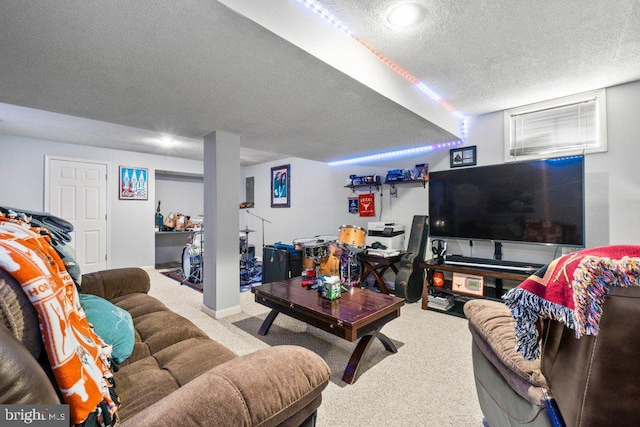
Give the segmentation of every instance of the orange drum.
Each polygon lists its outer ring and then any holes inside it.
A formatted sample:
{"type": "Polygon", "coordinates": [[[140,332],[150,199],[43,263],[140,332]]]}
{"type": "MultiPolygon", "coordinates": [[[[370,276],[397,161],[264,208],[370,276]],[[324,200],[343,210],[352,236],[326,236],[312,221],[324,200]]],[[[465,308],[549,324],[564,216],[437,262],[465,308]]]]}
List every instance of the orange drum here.
{"type": "Polygon", "coordinates": [[[312,258],[308,258],[303,256],[302,259],[302,267],[303,271],[316,269],[315,268],[315,260],[312,258]]]}
{"type": "Polygon", "coordinates": [[[318,242],[318,239],[314,237],[312,238],[303,237],[299,238],[293,240],[293,244],[296,249],[302,251],[302,267],[303,271],[310,270],[315,270],[316,263],[314,259],[306,256],[306,252],[304,249],[305,245],[312,243],[318,242]]]}
{"type": "Polygon", "coordinates": [[[367,234],[365,229],[352,225],[344,225],[339,228],[339,235],[338,244],[343,247],[361,249],[365,247],[366,234],[367,234]]]}
{"type": "Polygon", "coordinates": [[[340,265],[341,251],[336,245],[332,244],[329,247],[329,254],[320,261],[319,270],[319,274],[322,275],[339,276],[340,265]]]}

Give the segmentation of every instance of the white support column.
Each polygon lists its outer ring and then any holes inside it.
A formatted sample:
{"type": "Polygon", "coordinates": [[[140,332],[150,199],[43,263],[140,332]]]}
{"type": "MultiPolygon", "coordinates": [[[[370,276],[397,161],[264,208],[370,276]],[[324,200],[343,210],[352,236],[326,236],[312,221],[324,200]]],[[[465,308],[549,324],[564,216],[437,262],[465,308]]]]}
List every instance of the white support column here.
{"type": "Polygon", "coordinates": [[[240,312],[239,298],[240,288],[238,211],[239,207],[240,143],[239,135],[221,131],[214,131],[204,137],[204,249],[203,260],[204,270],[202,311],[215,318],[220,318],[240,312]]]}

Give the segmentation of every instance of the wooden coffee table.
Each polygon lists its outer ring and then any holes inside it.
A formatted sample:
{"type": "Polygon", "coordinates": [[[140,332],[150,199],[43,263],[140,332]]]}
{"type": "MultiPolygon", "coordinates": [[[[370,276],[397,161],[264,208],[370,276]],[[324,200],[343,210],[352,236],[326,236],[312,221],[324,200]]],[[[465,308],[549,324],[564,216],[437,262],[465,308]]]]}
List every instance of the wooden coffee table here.
{"type": "Polygon", "coordinates": [[[316,290],[309,290],[301,286],[302,277],[296,277],[288,280],[268,283],[252,288],[255,297],[255,301],[272,309],[259,330],[260,335],[266,335],[278,314],[282,313],[352,342],[360,339],[349,360],[342,378],[347,383],[352,384],[355,380],[363,356],[375,338],[379,339],[387,351],[397,354],[397,348],[389,338],[380,332],[381,328],[390,321],[400,316],[400,309],[404,304],[404,300],[394,296],[357,288],[342,293],[341,298],[331,301],[321,298],[316,290]]]}

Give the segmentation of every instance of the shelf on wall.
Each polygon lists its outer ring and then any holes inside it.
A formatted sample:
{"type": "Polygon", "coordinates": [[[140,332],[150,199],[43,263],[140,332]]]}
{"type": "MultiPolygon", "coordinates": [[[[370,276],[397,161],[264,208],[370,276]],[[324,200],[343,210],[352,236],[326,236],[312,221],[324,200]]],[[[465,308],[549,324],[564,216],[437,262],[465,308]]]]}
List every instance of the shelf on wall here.
{"type": "Polygon", "coordinates": [[[365,188],[369,188],[371,190],[372,186],[376,188],[376,191],[380,191],[380,187],[383,185],[380,183],[369,183],[367,184],[350,185],[346,185],[343,187],[352,189],[354,191],[357,189],[365,188]]]}
{"type": "Polygon", "coordinates": [[[395,181],[385,182],[385,184],[390,185],[394,189],[396,185],[401,184],[399,185],[414,184],[420,184],[425,188],[426,188],[426,184],[429,180],[407,180],[403,181],[395,181]]]}

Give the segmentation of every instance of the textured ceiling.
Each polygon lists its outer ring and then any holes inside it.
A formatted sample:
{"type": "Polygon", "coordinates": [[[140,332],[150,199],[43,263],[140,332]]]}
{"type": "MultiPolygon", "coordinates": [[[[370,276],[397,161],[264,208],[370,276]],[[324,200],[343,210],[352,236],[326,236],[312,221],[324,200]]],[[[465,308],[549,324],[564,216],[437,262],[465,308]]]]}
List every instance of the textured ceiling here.
{"type": "Polygon", "coordinates": [[[423,4],[426,11],[426,20],[400,32],[385,21],[384,16],[391,6],[401,2],[392,0],[361,1],[357,0],[322,0],[322,4],[337,15],[360,36],[422,80],[459,110],[468,115],[487,113],[640,79],[640,0],[419,0],[403,1],[423,4]]]}
{"type": "MultiPolygon", "coordinates": [[[[142,0],[123,3],[94,0],[70,0],[60,3],[2,0],[0,7],[0,132],[191,158],[202,158],[201,137],[218,128],[240,134],[242,165],[291,156],[323,161],[397,148],[451,140],[453,135],[386,98],[214,0],[182,2],[166,0],[142,0]],[[173,134],[180,143],[173,149],[155,143],[154,136],[173,134]]],[[[355,33],[423,81],[465,114],[479,114],[640,79],[640,2],[633,0],[514,1],[424,0],[428,19],[408,30],[398,31],[387,25],[381,15],[395,2],[389,1],[323,0],[320,4],[340,18],[355,33]]],[[[310,13],[301,6],[300,13],[310,13]]]]}

